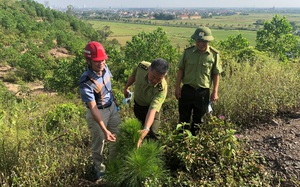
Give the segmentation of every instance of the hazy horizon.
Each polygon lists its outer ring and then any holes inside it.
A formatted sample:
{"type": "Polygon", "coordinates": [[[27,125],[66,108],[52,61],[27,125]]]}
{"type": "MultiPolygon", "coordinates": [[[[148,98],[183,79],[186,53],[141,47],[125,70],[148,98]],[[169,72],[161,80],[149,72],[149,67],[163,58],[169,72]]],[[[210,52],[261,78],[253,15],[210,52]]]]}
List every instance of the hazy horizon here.
{"type": "Polygon", "coordinates": [[[192,7],[199,8],[259,8],[300,8],[300,0],[263,0],[265,1],[259,0],[246,1],[238,0],[212,0],[208,1],[194,0],[153,0],[149,1],[133,0],[88,0],[90,1],[82,0],[66,0],[62,1],[54,0],[35,0],[36,2],[53,7],[66,8],[69,4],[77,8],[84,8],[82,7],[89,8],[194,8],[192,7]]]}

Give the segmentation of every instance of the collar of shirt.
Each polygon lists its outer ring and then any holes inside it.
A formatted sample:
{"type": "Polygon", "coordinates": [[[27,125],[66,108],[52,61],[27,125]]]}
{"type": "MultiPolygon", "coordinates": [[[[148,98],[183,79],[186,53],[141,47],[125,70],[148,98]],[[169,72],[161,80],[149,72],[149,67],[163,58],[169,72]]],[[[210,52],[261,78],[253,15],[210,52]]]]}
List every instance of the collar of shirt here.
{"type": "MultiPolygon", "coordinates": [[[[195,44],[193,51],[194,52],[199,52],[199,51],[196,45],[195,44]]],[[[205,53],[209,53],[210,55],[209,45],[208,45],[205,51],[205,53]]]]}
{"type": "Polygon", "coordinates": [[[158,83],[154,85],[152,85],[148,79],[148,76],[149,72],[147,72],[144,78],[148,85],[151,86],[155,87],[160,83],[158,83]]]}
{"type": "Polygon", "coordinates": [[[90,76],[92,76],[92,78],[94,78],[96,80],[100,78],[103,78],[106,72],[107,67],[106,65],[102,72],[102,76],[98,76],[94,71],[89,68],[87,68],[87,71],[90,76]]]}

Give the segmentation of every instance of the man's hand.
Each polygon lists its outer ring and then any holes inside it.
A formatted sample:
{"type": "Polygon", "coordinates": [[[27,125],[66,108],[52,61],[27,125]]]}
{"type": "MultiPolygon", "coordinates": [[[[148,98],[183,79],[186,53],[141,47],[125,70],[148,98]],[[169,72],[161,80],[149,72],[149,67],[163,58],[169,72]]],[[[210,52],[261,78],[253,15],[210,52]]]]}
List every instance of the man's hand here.
{"type": "Polygon", "coordinates": [[[218,93],[217,92],[213,92],[211,95],[210,99],[213,103],[214,102],[218,100],[218,93]]]}
{"type": "Polygon", "coordinates": [[[130,91],[127,87],[127,89],[124,89],[123,93],[125,98],[128,98],[130,95],[129,96],[130,92],[130,91]]]}
{"type": "Polygon", "coordinates": [[[138,141],[137,147],[139,148],[141,145],[143,140],[146,136],[148,134],[149,130],[145,129],[137,131],[140,133],[140,137],[138,141]]]}
{"type": "Polygon", "coordinates": [[[181,99],[181,88],[180,87],[176,87],[175,92],[175,96],[178,101],[180,97],[181,99]]]}
{"type": "Polygon", "coordinates": [[[115,142],[116,140],[116,136],[109,131],[107,131],[106,134],[106,140],[110,141],[111,142],[115,142]]]}

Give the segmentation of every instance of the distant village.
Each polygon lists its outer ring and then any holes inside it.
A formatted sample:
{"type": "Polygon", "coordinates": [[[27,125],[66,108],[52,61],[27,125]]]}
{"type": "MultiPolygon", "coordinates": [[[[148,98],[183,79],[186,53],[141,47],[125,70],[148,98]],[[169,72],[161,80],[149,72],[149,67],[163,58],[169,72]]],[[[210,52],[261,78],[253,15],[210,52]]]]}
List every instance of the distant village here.
{"type": "Polygon", "coordinates": [[[208,17],[224,15],[224,16],[228,15],[241,14],[247,14],[247,13],[232,11],[234,10],[220,10],[208,9],[210,10],[200,9],[196,10],[190,9],[154,9],[139,8],[135,9],[74,9],[73,11],[76,15],[80,15],[86,17],[87,16],[91,18],[101,17],[102,19],[105,17],[131,18],[140,18],[167,20],[179,19],[183,20],[192,19],[190,20],[197,19],[206,18],[208,17]]]}
{"type": "MultiPolygon", "coordinates": [[[[67,6],[66,8],[62,8],[52,7],[47,4],[43,6],[61,11],[74,16],[80,19],[93,19],[97,20],[120,21],[129,21],[135,20],[135,24],[139,22],[143,24],[154,24],[149,20],[185,20],[183,21],[192,20],[196,20],[215,17],[236,15],[247,16],[251,14],[300,14],[300,8],[278,8],[274,7],[266,8],[110,8],[89,8],[83,7],[79,8],[72,5],[67,6]]],[[[264,19],[259,19],[254,23],[250,25],[246,25],[238,24],[237,26],[225,24],[226,25],[212,25],[211,28],[225,29],[229,29],[256,30],[263,25],[264,19]]],[[[295,23],[290,23],[294,26],[295,34],[300,35],[300,31],[295,23]]],[[[193,27],[192,23],[188,23],[184,26],[188,27],[191,26],[193,27]]],[[[164,24],[170,25],[169,21],[164,24]]]]}
{"type": "Polygon", "coordinates": [[[210,18],[214,16],[219,16],[242,15],[248,15],[252,13],[272,13],[276,14],[289,13],[295,13],[299,14],[300,8],[278,8],[274,7],[266,8],[101,8],[80,8],[70,5],[66,8],[62,9],[58,7],[58,10],[68,12],[72,14],[81,18],[100,19],[113,19],[132,18],[168,20],[180,19],[181,20],[191,20],[205,18],[210,18]]]}

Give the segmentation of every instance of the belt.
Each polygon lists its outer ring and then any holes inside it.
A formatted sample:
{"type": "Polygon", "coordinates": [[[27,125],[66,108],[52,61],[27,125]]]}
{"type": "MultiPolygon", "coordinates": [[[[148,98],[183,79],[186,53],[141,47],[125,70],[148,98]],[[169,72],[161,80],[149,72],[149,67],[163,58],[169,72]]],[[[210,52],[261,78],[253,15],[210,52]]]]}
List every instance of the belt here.
{"type": "Polygon", "coordinates": [[[208,89],[209,88],[204,88],[200,87],[196,88],[190,85],[186,84],[183,85],[185,86],[192,89],[197,91],[202,90],[208,89]]]}
{"type": "Polygon", "coordinates": [[[139,105],[134,99],[134,105],[135,103],[134,107],[136,107],[140,109],[141,110],[148,110],[150,105],[148,106],[143,106],[139,105]]]}
{"type": "Polygon", "coordinates": [[[112,105],[110,104],[108,105],[101,106],[97,106],[98,108],[99,109],[103,109],[108,108],[112,105]]]}

